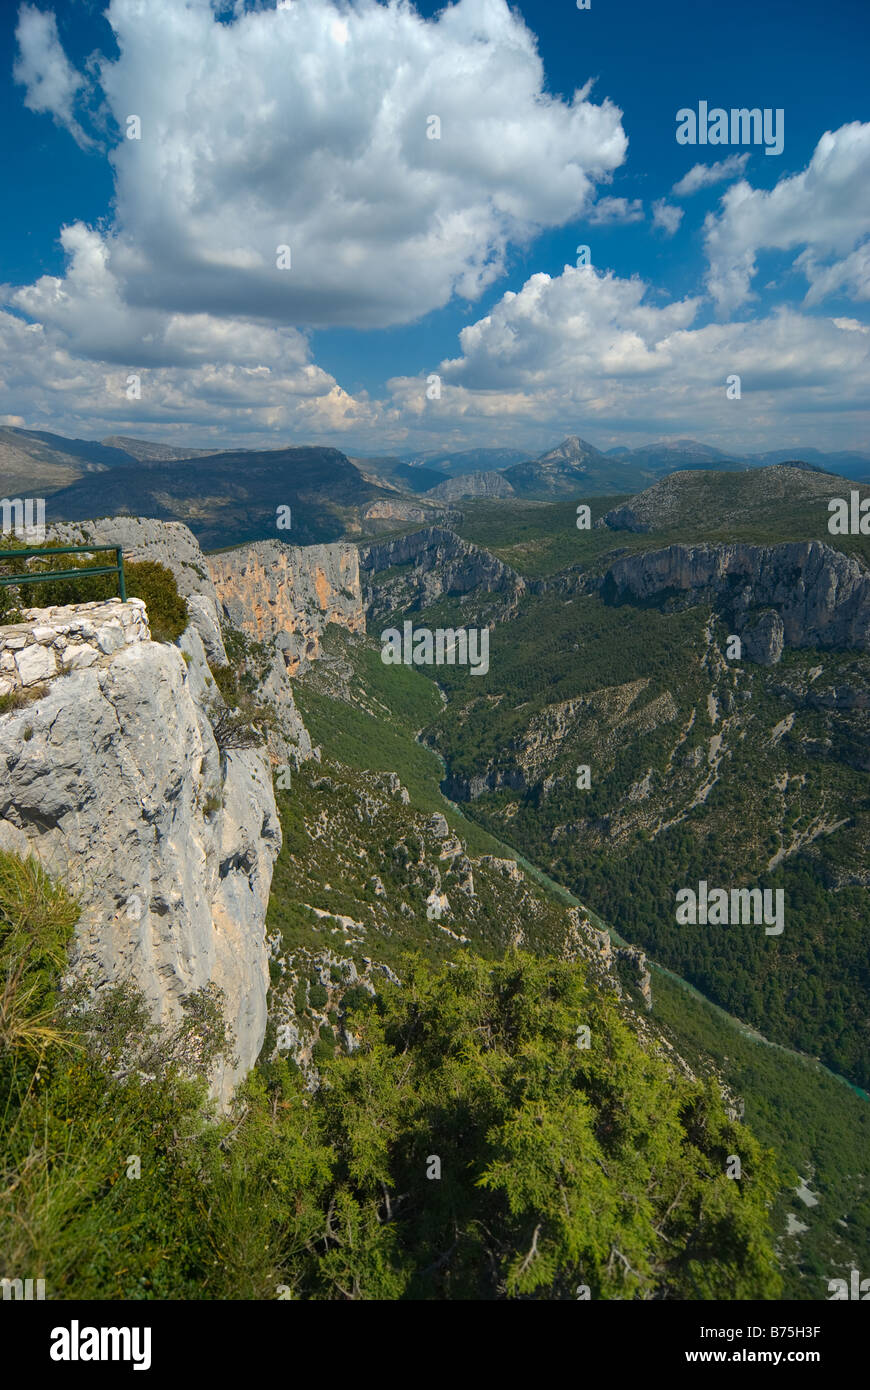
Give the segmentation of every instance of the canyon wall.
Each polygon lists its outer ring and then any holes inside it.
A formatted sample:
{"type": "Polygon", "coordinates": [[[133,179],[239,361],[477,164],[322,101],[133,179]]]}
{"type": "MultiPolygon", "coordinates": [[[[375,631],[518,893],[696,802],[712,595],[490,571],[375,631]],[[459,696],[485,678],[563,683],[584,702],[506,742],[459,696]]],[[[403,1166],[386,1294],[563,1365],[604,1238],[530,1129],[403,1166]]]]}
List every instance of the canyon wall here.
{"type": "Polygon", "coordinates": [[[31,853],[77,897],[81,909],[72,956],[73,973],[88,971],[97,985],[129,978],[143,990],[155,1019],[167,1024],[180,1017],[182,999],[205,985],[217,985],[224,993],[224,1013],[235,1035],[235,1061],[221,1064],[211,1080],[215,1094],[226,1104],[236,1083],[253,1067],[265,1035],[268,976],[265,922],[273,865],[282,841],[266,749],[219,750],[209,718],[216,689],[198,629],[192,622],[176,645],[151,642],[144,606],[135,602],[30,611],[29,621],[0,630],[0,648],[14,661],[17,694],[36,697],[0,712],[0,848],[24,856],[31,853]],[[52,674],[69,654],[83,654],[87,664],[67,662],[68,674],[52,674]]]}
{"type": "Polygon", "coordinates": [[[468,594],[478,591],[505,596],[507,611],[514,606],[526,587],[522,578],[490,552],[463,540],[451,531],[440,527],[431,527],[413,533],[360,546],[359,561],[365,585],[363,597],[368,616],[376,620],[399,608],[420,610],[447,594],[468,594]]]}
{"type": "Polygon", "coordinates": [[[265,541],[209,556],[207,561],[219,603],[228,622],[259,642],[273,641],[282,652],[289,674],[294,674],[320,655],[320,638],[327,624],[334,623],[358,634],[366,631],[360,586],[359,557],[355,546],[343,543],[290,547],[276,541],[265,541]]]}
{"type": "Polygon", "coordinates": [[[602,597],[613,602],[644,602],[678,594],[697,601],[708,596],[734,621],[736,633],[747,634],[751,657],[767,665],[778,661],[784,646],[867,650],[870,645],[870,575],[857,561],[820,542],[812,541],[766,546],[744,544],[679,546],[619,559],[611,565],[601,584],[602,597]]]}

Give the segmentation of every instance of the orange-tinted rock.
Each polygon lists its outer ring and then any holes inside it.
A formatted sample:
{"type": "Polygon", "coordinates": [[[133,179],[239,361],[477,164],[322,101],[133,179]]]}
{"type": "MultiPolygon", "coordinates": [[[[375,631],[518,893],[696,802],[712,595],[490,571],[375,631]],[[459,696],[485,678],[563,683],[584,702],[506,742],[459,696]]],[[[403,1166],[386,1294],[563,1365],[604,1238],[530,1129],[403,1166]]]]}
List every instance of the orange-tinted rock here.
{"type": "Polygon", "coordinates": [[[342,543],[293,548],[277,541],[263,541],[207,558],[220,605],[231,622],[258,642],[276,639],[291,675],[320,655],[320,637],[327,623],[335,623],[352,632],[365,632],[365,616],[360,585],[357,547],[342,543]]]}

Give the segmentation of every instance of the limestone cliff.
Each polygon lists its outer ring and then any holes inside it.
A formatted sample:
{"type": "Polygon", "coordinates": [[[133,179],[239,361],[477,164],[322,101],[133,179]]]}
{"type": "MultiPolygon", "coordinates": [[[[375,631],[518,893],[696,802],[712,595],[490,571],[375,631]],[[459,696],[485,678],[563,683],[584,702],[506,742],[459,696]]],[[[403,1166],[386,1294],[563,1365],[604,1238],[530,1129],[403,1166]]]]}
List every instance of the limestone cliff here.
{"type": "Polygon", "coordinates": [[[208,556],[208,564],[222,611],[231,624],[259,642],[273,640],[283,654],[288,673],[294,674],[320,655],[320,638],[326,625],[333,622],[353,632],[365,632],[365,619],[360,588],[358,551],[354,545],[339,543],[294,548],[275,541],[266,541],[208,556]]]}
{"type": "Polygon", "coordinates": [[[681,595],[693,602],[709,596],[734,623],[737,634],[747,629],[750,656],[766,665],[778,661],[784,646],[867,650],[870,646],[870,576],[858,561],[816,541],[756,547],[750,544],[671,546],[659,551],[616,559],[601,584],[602,596],[616,602],[642,602],[681,595]]]}
{"type": "Polygon", "coordinates": [[[447,502],[459,501],[469,498],[506,498],[514,496],[514,489],[502,474],[494,471],[475,471],[454,478],[450,478],[428,490],[425,495],[430,498],[447,502]]]}
{"type": "Polygon", "coordinates": [[[224,991],[226,1016],[236,1036],[236,1060],[213,1076],[213,1089],[223,1102],[257,1058],[265,1033],[268,972],[264,925],[273,865],[282,841],[266,750],[219,750],[208,714],[216,693],[199,630],[191,623],[177,646],[151,642],[143,604],[115,602],[31,611],[27,622],[0,629],[0,660],[13,707],[0,714],[0,847],[24,856],[32,852],[76,894],[82,907],[72,956],[74,971],[92,970],[98,983],[130,978],[142,988],[157,1019],[177,1018],[182,997],[212,982],[224,991]]]}
{"type": "Polygon", "coordinates": [[[465,595],[477,592],[497,595],[501,598],[502,617],[512,610],[525,589],[525,583],[516,572],[485,549],[464,541],[450,530],[434,527],[360,547],[360,566],[365,582],[364,601],[370,617],[375,621],[398,609],[420,610],[447,594],[465,595]]]}
{"type": "Polygon", "coordinates": [[[411,501],[401,498],[387,498],[370,503],[364,510],[359,523],[348,523],[347,534],[360,534],[364,528],[368,534],[388,531],[405,524],[430,525],[439,523],[450,524],[458,519],[458,514],[449,508],[426,500],[411,501]]]}
{"type": "Polygon", "coordinates": [[[528,588],[533,594],[598,594],[605,602],[682,607],[709,601],[734,633],[743,638],[745,658],[763,665],[776,665],[785,648],[813,648],[837,650],[870,650],[870,574],[859,560],[816,540],[767,545],[749,543],[674,545],[615,558],[602,573],[574,567],[559,574],[529,581],[528,588]]]}
{"type": "MultiPolygon", "coordinates": [[[[221,629],[221,614],[207,559],[192,532],[184,524],[150,518],[120,516],[74,523],[58,523],[49,529],[48,539],[73,544],[106,544],[122,546],[126,563],[148,560],[164,565],[172,571],[180,594],[185,595],[191,622],[201,638],[207,660],[213,667],[229,664],[221,629]]],[[[285,665],[277,651],[272,651],[265,662],[244,661],[246,675],[254,680],[258,701],[273,706],[277,719],[267,736],[274,763],[293,764],[312,755],[311,741],[297,709],[285,665]]],[[[291,609],[296,598],[302,604],[310,602],[310,594],[306,590],[286,599],[291,609]]],[[[305,615],[300,611],[294,620],[304,625],[305,615]]],[[[313,547],[317,550],[330,550],[334,547],[313,547]]]]}

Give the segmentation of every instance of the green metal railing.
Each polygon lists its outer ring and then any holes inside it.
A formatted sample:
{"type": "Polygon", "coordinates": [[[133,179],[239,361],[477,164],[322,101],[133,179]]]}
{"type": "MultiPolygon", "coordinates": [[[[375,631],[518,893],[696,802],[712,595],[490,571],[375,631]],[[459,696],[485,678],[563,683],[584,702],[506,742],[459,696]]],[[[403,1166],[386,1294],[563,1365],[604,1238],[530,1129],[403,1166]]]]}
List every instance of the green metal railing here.
{"type": "Polygon", "coordinates": [[[85,545],[64,547],[39,547],[11,550],[0,550],[0,561],[13,558],[23,560],[36,556],[55,556],[61,554],[94,554],[98,552],[113,551],[117,562],[113,565],[57,571],[28,572],[8,576],[0,574],[0,585],[46,582],[64,579],[77,579],[81,577],[116,573],[118,577],[120,600],[126,603],[126,591],[122,547],[103,545],[85,545]]]}

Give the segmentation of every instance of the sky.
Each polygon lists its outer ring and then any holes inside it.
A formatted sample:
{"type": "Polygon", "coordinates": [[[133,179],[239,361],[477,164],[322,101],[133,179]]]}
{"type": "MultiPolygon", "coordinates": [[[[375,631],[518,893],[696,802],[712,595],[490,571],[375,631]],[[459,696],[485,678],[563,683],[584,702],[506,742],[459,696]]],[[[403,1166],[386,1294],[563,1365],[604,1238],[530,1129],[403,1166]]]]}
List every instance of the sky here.
{"type": "Polygon", "coordinates": [[[870,377],[870,9],[865,0],[592,1],[582,10],[574,0],[461,0],[445,7],[359,0],[67,0],[54,6],[5,3],[0,18],[5,79],[0,88],[4,215],[0,228],[0,423],[93,439],[118,433],[211,448],[327,444],[352,454],[405,456],[493,445],[539,453],[573,433],[601,448],[688,436],[733,452],[805,447],[870,451],[867,408],[870,377]],[[755,130],[731,111],[768,113],[755,130]]]}

